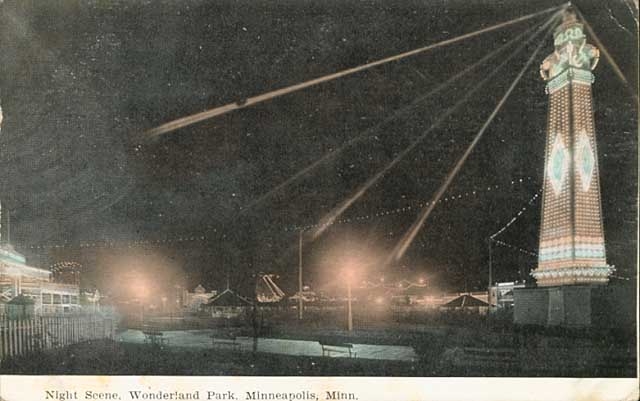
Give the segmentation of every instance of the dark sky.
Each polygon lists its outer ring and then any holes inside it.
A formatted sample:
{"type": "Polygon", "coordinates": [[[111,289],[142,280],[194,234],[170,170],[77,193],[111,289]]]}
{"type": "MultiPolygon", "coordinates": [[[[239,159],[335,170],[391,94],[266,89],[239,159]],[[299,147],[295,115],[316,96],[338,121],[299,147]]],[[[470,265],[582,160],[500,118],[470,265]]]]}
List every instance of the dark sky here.
{"type": "MultiPolygon", "coordinates": [[[[383,126],[363,142],[247,213],[239,213],[246,205],[322,155],[362,132],[542,19],[529,21],[457,44],[363,72],[191,126],[149,142],[140,133],[170,120],[412,49],[559,4],[553,1],[250,1],[0,1],[0,98],[5,117],[0,138],[2,209],[11,208],[12,242],[37,265],[73,258],[95,272],[106,269],[104,253],[126,253],[135,240],[174,239],[163,247],[138,247],[140,253],[161,254],[188,274],[187,284],[221,288],[227,271],[237,285],[249,283],[249,271],[279,272],[284,289],[295,285],[297,233],[290,228],[314,223],[425,130],[442,113],[501,61],[493,60],[446,91],[414,107],[409,114],[383,126]],[[125,248],[79,247],[105,240],[120,242],[125,248]],[[198,237],[197,241],[177,242],[177,238],[198,237]],[[34,247],[67,243],[58,249],[34,247]]],[[[550,38],[449,189],[445,197],[478,193],[438,205],[402,263],[409,272],[425,273],[444,288],[479,288],[486,284],[488,254],[486,240],[532,199],[542,182],[546,97],[536,67],[553,48],[550,38]]],[[[622,277],[636,275],[637,111],[631,97],[604,58],[595,72],[594,96],[608,260],[622,277]]],[[[535,42],[482,89],[476,97],[438,129],[347,212],[345,218],[367,216],[429,200],[534,49],[535,42]]],[[[335,226],[314,243],[305,245],[306,268],[314,285],[331,281],[332,256],[339,247],[360,246],[378,255],[394,245],[417,216],[415,209],[335,226]]],[[[575,2],[635,88],[637,84],[637,27],[623,0],[606,2],[575,2]]],[[[536,202],[499,239],[534,252],[537,248],[540,204],[536,202]]],[[[494,251],[497,280],[517,279],[535,266],[536,259],[503,246],[494,251]]]]}

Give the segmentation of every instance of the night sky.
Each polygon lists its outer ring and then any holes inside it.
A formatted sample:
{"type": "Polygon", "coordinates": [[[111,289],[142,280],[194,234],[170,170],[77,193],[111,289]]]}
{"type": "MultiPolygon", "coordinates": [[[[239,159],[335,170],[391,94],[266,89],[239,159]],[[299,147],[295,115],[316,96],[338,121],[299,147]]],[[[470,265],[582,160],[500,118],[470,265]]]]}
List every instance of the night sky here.
{"type": "MultiPolygon", "coordinates": [[[[182,272],[170,279],[221,289],[228,273],[233,286],[247,289],[255,272],[276,272],[285,291],[296,286],[297,227],[313,224],[407,146],[502,60],[496,58],[437,96],[415,105],[411,112],[377,129],[365,140],[258,206],[246,209],[251,202],[315,160],[374,125],[521,32],[543,21],[542,17],[212,119],[148,141],[142,133],[167,121],[412,49],[562,3],[555,1],[280,1],[50,1],[0,0],[0,95],[4,118],[0,137],[1,193],[5,231],[7,209],[11,209],[11,241],[35,265],[46,266],[60,260],[78,260],[89,270],[86,279],[100,286],[116,255],[152,255],[151,260],[182,272]],[[161,246],[139,246],[134,241],[170,239],[161,246]],[[101,245],[103,241],[118,242],[118,247],[101,245]]],[[[384,271],[372,266],[369,275],[424,274],[439,289],[486,288],[488,255],[487,238],[510,220],[541,188],[547,102],[537,65],[552,51],[552,40],[546,37],[546,44],[444,196],[457,198],[438,205],[401,263],[384,271]]],[[[353,221],[335,226],[303,249],[308,283],[318,287],[335,281],[343,249],[355,249],[374,259],[393,247],[416,218],[420,202],[429,200],[538,44],[536,40],[476,95],[391,171],[342,217],[353,221]]],[[[603,57],[595,72],[594,96],[607,257],[622,278],[636,276],[637,110],[633,98],[603,57]]],[[[637,88],[637,24],[622,0],[575,2],[620,66],[633,88],[637,88]]],[[[540,204],[538,199],[498,239],[526,250],[537,251],[540,204]]],[[[497,280],[525,279],[537,259],[511,248],[497,247],[493,252],[497,280]]]]}

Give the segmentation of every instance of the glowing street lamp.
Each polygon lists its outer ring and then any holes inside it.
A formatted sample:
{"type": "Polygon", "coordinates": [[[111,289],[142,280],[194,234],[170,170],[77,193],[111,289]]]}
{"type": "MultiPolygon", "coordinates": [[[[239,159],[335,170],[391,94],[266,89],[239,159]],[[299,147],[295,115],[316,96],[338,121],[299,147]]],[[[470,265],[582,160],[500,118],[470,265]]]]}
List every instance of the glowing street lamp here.
{"type": "Polygon", "coordinates": [[[347,282],[347,286],[348,294],[347,292],[348,300],[348,331],[351,332],[353,331],[353,327],[352,304],[352,283],[354,279],[354,268],[350,266],[345,272],[345,277],[347,282]]]}

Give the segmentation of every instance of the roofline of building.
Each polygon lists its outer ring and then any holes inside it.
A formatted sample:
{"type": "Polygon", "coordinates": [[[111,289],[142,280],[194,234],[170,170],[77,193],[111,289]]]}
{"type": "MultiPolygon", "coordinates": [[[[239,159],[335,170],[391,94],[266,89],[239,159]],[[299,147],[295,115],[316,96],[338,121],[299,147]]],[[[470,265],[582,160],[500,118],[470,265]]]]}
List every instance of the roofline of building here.
{"type": "Polygon", "coordinates": [[[5,260],[0,260],[0,274],[17,275],[24,275],[32,277],[39,277],[46,276],[46,279],[50,277],[52,273],[48,270],[14,262],[10,262],[5,260]]]}

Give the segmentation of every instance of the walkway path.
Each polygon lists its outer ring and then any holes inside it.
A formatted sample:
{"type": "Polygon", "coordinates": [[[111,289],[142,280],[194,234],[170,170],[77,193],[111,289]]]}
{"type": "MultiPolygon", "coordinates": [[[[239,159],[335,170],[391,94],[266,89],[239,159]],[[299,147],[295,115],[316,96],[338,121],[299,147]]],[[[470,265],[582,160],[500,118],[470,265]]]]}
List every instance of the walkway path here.
{"type": "MultiPolygon", "coordinates": [[[[318,341],[311,341],[269,338],[260,338],[258,342],[258,351],[268,353],[304,356],[322,356],[322,349],[318,341]]],[[[410,361],[415,360],[417,356],[411,346],[358,344],[354,343],[353,346],[358,358],[370,359],[410,361]]],[[[163,336],[167,341],[169,347],[181,347],[212,348],[212,330],[186,330],[184,331],[164,331],[163,336]]],[[[117,334],[116,340],[129,343],[144,343],[145,335],[139,330],[128,330],[117,334]]],[[[237,337],[237,341],[240,345],[240,350],[247,351],[252,350],[253,339],[249,337],[237,337]]],[[[331,357],[344,357],[344,355],[332,353],[331,357]]]]}

